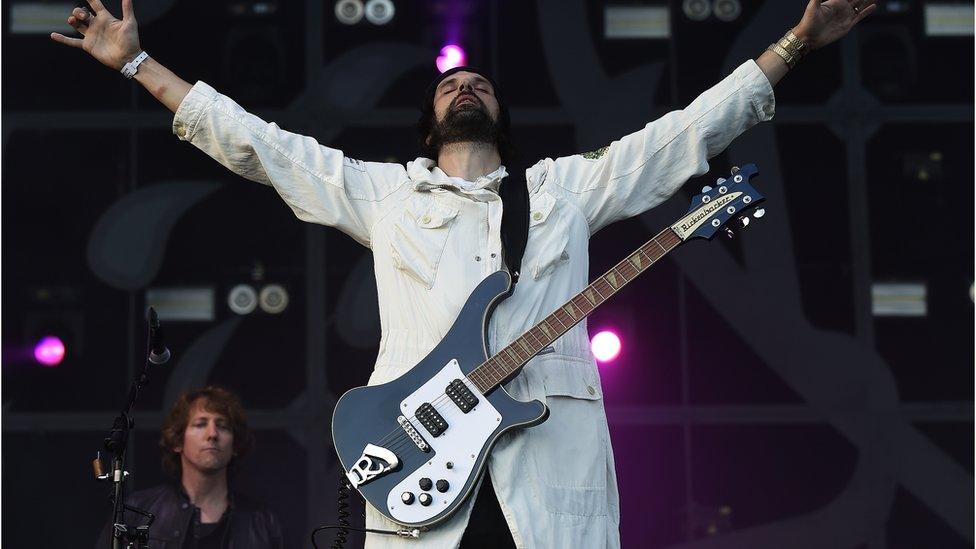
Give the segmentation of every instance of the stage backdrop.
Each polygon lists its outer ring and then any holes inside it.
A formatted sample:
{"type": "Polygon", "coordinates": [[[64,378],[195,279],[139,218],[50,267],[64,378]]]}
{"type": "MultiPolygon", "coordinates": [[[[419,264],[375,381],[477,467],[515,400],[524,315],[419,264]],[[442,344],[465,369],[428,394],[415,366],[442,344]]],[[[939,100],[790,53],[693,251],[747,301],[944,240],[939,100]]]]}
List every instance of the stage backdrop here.
{"type": "MultiPolygon", "coordinates": [[[[684,245],[589,320],[590,331],[614,330],[624,342],[620,358],[600,365],[621,493],[621,534],[624,547],[718,549],[971,547],[973,543],[973,4],[881,1],[881,8],[845,41],[812,54],[776,88],[776,119],[753,129],[711,162],[711,171],[651,213],[606,228],[591,240],[592,275],[598,275],[682,213],[692,195],[734,166],[754,162],[762,169],[756,184],[769,198],[764,219],[734,239],[684,245]]],[[[46,37],[62,26],[56,3],[20,0],[3,3],[2,92],[3,547],[89,547],[109,515],[108,486],[94,482],[88,467],[140,367],[145,347],[144,312],[153,303],[163,316],[174,360],[154,370],[138,405],[130,455],[131,485],[139,489],[165,481],[159,465],[158,427],[179,391],[215,382],[240,392],[257,433],[257,448],[234,480],[241,490],[270,503],[283,518],[288,547],[305,547],[312,527],[335,522],[337,470],[329,429],[332,406],[342,392],[367,381],[380,337],[369,252],[335,230],[299,222],[271,189],[239,179],[172,134],[172,116],[134,83],[46,37]],[[67,353],[57,366],[42,366],[33,357],[34,346],[43,335],[60,336],[67,353]]],[[[523,162],[596,149],[687,103],[797,22],[805,1],[607,2],[574,0],[397,0],[391,21],[340,23],[333,0],[136,1],[143,48],[189,81],[204,80],[267,119],[363,160],[405,162],[414,158],[416,108],[442,46],[456,42],[506,90],[523,162]]],[[[362,503],[355,503],[352,523],[362,525],[362,503]]]]}

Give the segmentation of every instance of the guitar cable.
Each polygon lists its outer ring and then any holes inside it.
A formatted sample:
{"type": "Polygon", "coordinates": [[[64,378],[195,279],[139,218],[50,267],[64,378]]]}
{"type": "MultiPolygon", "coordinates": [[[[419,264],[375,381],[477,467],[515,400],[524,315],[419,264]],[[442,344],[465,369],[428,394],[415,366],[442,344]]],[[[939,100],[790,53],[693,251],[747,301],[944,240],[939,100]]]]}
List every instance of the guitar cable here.
{"type": "Polygon", "coordinates": [[[349,491],[351,487],[341,467],[338,472],[337,505],[337,517],[338,525],[325,525],[316,527],[311,534],[311,541],[314,548],[319,549],[315,537],[318,532],[330,529],[337,529],[336,538],[329,549],[344,549],[349,531],[353,530],[362,532],[389,535],[393,535],[404,538],[419,538],[421,532],[420,529],[383,530],[351,527],[348,520],[349,514],[349,491]]]}

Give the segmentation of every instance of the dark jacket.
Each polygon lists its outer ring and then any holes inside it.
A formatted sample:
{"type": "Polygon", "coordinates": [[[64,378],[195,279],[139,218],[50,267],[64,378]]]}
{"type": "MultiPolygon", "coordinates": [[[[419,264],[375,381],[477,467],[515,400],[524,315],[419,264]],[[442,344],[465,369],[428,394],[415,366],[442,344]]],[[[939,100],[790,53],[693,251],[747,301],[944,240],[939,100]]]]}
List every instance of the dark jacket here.
{"type": "MultiPolygon", "coordinates": [[[[199,532],[200,510],[192,504],[180,485],[167,484],[135,492],[126,497],[127,504],[154,514],[156,518],[150,527],[150,546],[154,549],[183,549],[187,534],[192,523],[194,532],[199,532]]],[[[225,516],[228,524],[224,531],[221,547],[225,549],[281,549],[283,545],[280,523],[275,515],[269,508],[242,495],[231,492],[229,506],[225,516]]],[[[96,549],[110,548],[111,523],[106,525],[96,545],[96,549]]],[[[146,524],[146,519],[136,513],[125,511],[125,522],[131,526],[146,524]]]]}

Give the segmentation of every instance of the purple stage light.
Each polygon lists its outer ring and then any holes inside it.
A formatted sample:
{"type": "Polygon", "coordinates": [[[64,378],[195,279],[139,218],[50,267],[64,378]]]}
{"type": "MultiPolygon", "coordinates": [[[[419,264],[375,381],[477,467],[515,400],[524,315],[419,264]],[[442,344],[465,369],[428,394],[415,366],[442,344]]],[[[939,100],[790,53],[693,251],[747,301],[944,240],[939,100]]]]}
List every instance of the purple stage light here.
{"type": "Polygon", "coordinates": [[[441,73],[456,67],[466,65],[466,55],[463,49],[459,45],[451,44],[443,47],[440,51],[440,54],[436,61],[436,66],[441,73]]]}
{"type": "Polygon", "coordinates": [[[34,357],[42,366],[49,367],[58,366],[64,358],[65,354],[65,347],[61,339],[55,336],[44,336],[36,345],[34,349],[34,357]]]}
{"type": "Polygon", "coordinates": [[[608,362],[614,360],[619,354],[621,350],[621,342],[618,336],[614,333],[610,331],[601,331],[591,338],[591,350],[598,361],[603,362],[608,362]]]}

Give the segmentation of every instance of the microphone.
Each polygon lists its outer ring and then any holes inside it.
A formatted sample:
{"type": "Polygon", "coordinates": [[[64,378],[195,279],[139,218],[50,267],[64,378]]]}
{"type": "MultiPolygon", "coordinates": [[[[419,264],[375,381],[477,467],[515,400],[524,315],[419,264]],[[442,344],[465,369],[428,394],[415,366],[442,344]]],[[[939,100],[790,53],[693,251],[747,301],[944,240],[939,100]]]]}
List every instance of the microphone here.
{"type": "Polygon", "coordinates": [[[161,365],[167,362],[171,356],[169,349],[165,345],[165,337],[159,322],[158,316],[154,308],[149,307],[149,348],[148,359],[152,364],[161,365]]]}

